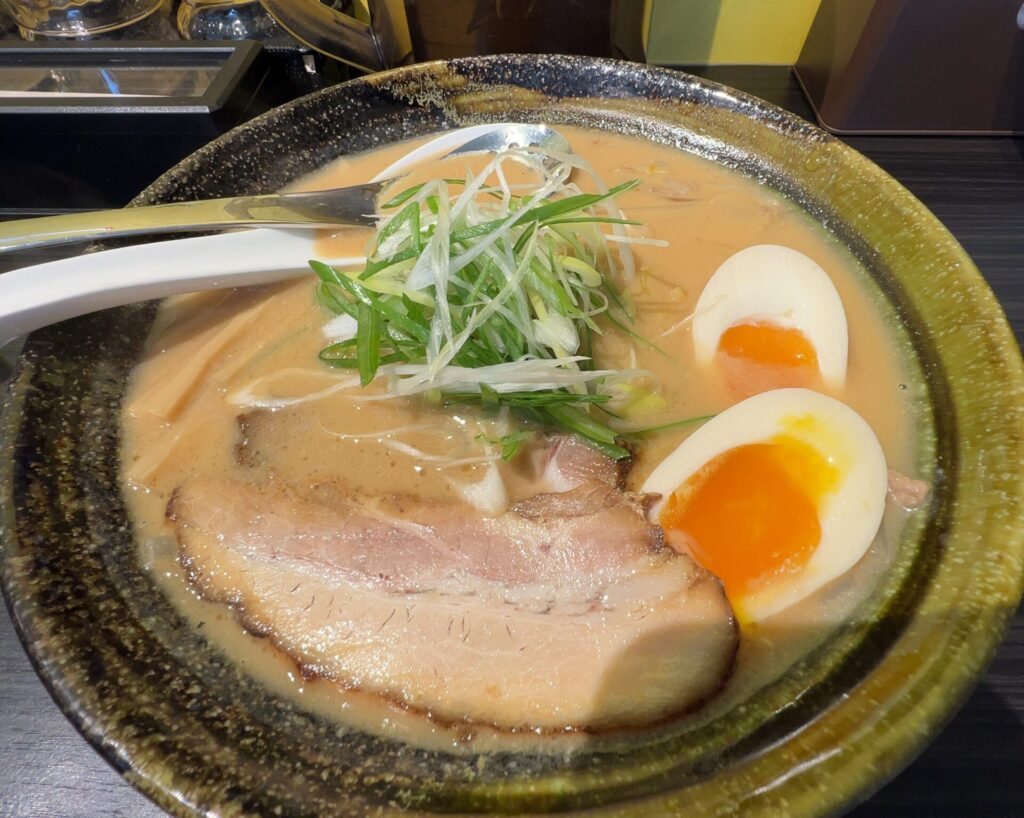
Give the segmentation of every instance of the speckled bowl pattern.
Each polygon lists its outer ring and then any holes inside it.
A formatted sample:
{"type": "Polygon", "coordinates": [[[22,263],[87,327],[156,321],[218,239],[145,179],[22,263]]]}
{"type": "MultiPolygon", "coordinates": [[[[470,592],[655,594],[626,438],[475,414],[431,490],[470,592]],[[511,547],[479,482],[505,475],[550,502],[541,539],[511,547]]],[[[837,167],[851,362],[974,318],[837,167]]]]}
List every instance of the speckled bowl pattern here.
{"type": "Polygon", "coordinates": [[[341,155],[470,123],[506,120],[583,124],[657,140],[727,164],[794,200],[859,259],[905,353],[920,432],[921,472],[935,483],[931,504],[905,527],[892,569],[870,601],[820,648],[742,706],[707,723],[622,740],[565,758],[507,753],[481,759],[421,750],[340,727],[269,694],[187,626],[140,568],[117,482],[118,413],[127,375],[154,316],[155,304],[142,304],[88,316],[35,333],[22,356],[2,415],[2,581],[13,617],[40,674],[69,719],[130,782],[177,815],[382,815],[406,809],[419,813],[540,813],[589,808],[606,815],[818,815],[840,811],[871,793],[904,766],[953,713],[986,665],[1021,594],[1024,560],[1021,465],[1024,453],[1024,376],[1019,351],[997,303],[968,257],[931,214],[884,172],[827,134],[763,102],[677,72],[585,58],[508,56],[419,65],[331,88],[266,114],[197,152],[154,183],[136,203],[268,192],[341,155]]]}

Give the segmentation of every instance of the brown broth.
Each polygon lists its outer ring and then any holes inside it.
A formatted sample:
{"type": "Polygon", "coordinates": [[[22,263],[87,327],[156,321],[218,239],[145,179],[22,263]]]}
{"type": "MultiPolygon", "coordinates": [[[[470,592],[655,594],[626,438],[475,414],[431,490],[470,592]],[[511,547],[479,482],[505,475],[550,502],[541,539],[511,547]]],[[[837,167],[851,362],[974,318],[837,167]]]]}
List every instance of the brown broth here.
{"type": "MultiPolygon", "coordinates": [[[[245,478],[268,473],[297,484],[339,479],[367,495],[407,491],[430,497],[456,497],[490,467],[471,463],[447,469],[389,446],[381,431],[416,426],[401,439],[431,455],[472,458],[479,453],[474,411],[437,411],[426,419],[414,403],[354,400],[342,393],[280,409],[262,433],[273,462],[242,466],[237,457],[239,407],[229,401],[247,389],[268,398],[288,398],[331,388],[349,375],[323,369],[316,357],[325,340],[320,326],[329,318],[315,302],[312,278],[270,287],[193,295],[172,299],[163,306],[131,383],[123,418],[122,480],[144,563],[177,607],[228,655],[275,692],[349,725],[427,746],[508,749],[510,738],[475,729],[472,742],[464,729],[436,725],[368,695],[342,690],[328,680],[304,681],[294,663],[265,640],[249,636],[226,607],[198,599],[177,563],[174,533],[163,515],[173,488],[201,474],[245,478]]],[[[667,406],[642,418],[647,426],[720,411],[737,400],[721,380],[697,374],[687,322],[705,282],[728,256],[751,244],[783,244],[809,255],[829,273],[842,298],[851,332],[847,384],[838,397],[862,415],[876,432],[891,467],[913,473],[913,417],[899,385],[905,379],[893,340],[854,260],[789,202],[731,171],[674,149],[608,133],[564,127],[574,150],[597,168],[609,186],[637,177],[642,184],[617,200],[628,216],[647,223],[640,235],[669,239],[669,248],[635,247],[640,274],[631,291],[639,311],[637,331],[668,349],[673,359],[609,333],[595,352],[604,367],[637,366],[652,372],[662,386],[667,406]]],[[[777,675],[821,640],[868,595],[891,557],[904,517],[890,502],[881,532],[865,558],[848,574],[775,618],[744,631],[738,668],[725,693],[692,722],[718,714],[777,675]]],[[[339,161],[302,183],[306,190],[365,181],[411,147],[404,144],[339,161]]],[[[634,489],[691,431],[680,429],[650,436],[641,447],[628,480],[634,489]]],[[[371,233],[355,230],[321,239],[323,252],[361,253],[371,233]]],[[[447,162],[442,175],[461,175],[468,159],[447,162]]],[[[512,494],[517,490],[514,466],[504,466],[512,494]]],[[[556,742],[560,749],[586,740],[577,735],[556,742]]],[[[439,175],[436,163],[422,174],[439,175]]]]}

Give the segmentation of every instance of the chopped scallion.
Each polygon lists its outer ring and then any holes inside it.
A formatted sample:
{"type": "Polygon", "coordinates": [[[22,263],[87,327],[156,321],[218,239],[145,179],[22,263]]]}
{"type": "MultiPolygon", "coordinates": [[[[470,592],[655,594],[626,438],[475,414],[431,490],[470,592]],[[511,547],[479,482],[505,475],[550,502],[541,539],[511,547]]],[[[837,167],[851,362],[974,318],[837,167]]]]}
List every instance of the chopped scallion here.
{"type": "MultiPolygon", "coordinates": [[[[621,287],[635,266],[627,243],[610,248],[601,227],[607,225],[621,237],[625,226],[638,224],[623,217],[611,199],[638,184],[633,180],[609,189],[595,177],[598,193],[584,193],[568,178],[575,165],[569,158],[547,156],[535,149],[515,149],[495,155],[477,177],[437,180],[409,187],[380,206],[391,213],[380,221],[373,250],[362,270],[340,271],[315,260],[309,264],[320,279],[319,300],[331,313],[348,315],[358,322],[355,337],[323,348],[319,358],[329,365],[358,370],[362,385],[386,376],[388,393],[397,396],[423,394],[435,404],[476,404],[491,412],[507,405],[529,420],[575,433],[614,458],[629,456],[615,431],[589,411],[613,398],[611,385],[637,376],[635,372],[599,369],[591,359],[593,334],[601,331],[595,319],[604,313],[617,324],[628,325],[634,317],[630,300],[621,287]],[[526,167],[536,178],[535,186],[517,186],[515,195],[507,182],[506,164],[526,167]]],[[[512,458],[531,433],[523,431],[499,438],[503,459],[512,458]]]]}

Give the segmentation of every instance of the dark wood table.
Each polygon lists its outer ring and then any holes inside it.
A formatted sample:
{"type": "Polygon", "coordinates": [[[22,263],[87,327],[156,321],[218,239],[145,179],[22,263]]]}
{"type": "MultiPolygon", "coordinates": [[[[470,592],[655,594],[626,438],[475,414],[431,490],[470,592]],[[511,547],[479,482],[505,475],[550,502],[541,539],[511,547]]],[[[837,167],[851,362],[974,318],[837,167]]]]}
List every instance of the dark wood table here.
{"type": "MultiPolygon", "coordinates": [[[[1024,816],[1024,615],[1018,612],[992,665],[968,701],[936,740],[907,770],[850,814],[858,818],[878,816],[900,818],[955,816],[1024,816]]],[[[846,140],[897,178],[942,220],[972,256],[1004,306],[1019,341],[1024,333],[1024,139],[969,137],[855,137],[846,140]]],[[[37,678],[7,618],[0,613],[0,815],[21,818],[98,818],[102,816],[158,817],[162,812],[127,784],[90,747],[65,720],[37,678]]],[[[694,72],[755,94],[810,119],[811,112],[787,68],[721,67],[694,72]]]]}

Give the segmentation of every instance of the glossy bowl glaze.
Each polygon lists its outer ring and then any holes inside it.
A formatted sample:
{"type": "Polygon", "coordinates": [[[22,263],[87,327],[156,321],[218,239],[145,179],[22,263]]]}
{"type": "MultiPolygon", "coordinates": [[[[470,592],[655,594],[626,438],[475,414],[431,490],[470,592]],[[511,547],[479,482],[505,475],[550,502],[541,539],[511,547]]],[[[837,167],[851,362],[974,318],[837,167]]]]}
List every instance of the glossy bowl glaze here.
{"type": "Polygon", "coordinates": [[[52,694],[76,726],[133,784],[169,811],[182,815],[381,815],[405,809],[425,813],[539,813],[590,808],[608,815],[817,815],[838,811],[868,795],[904,766],[954,712],[988,662],[1021,595],[1024,552],[1021,463],[1024,458],[1024,376],[1019,351],[996,301],[966,254],[933,216],[884,172],[826,133],[754,98],[677,72],[583,58],[510,56],[427,64],[389,72],[319,92],[251,121],[188,158],[147,189],[136,203],[267,192],[281,187],[340,155],[471,123],[514,120],[585,125],[641,136],[713,159],[784,194],[857,257],[903,354],[919,433],[920,471],[935,484],[931,504],[906,525],[891,570],[869,601],[814,652],[740,706],[712,720],[618,740],[567,756],[509,753],[484,758],[424,750],[342,728],[269,694],[187,626],[140,567],[117,481],[118,413],[126,378],[151,323],[156,305],[134,305],[53,326],[31,337],[15,374],[2,419],[3,584],[18,628],[52,694]]]}

